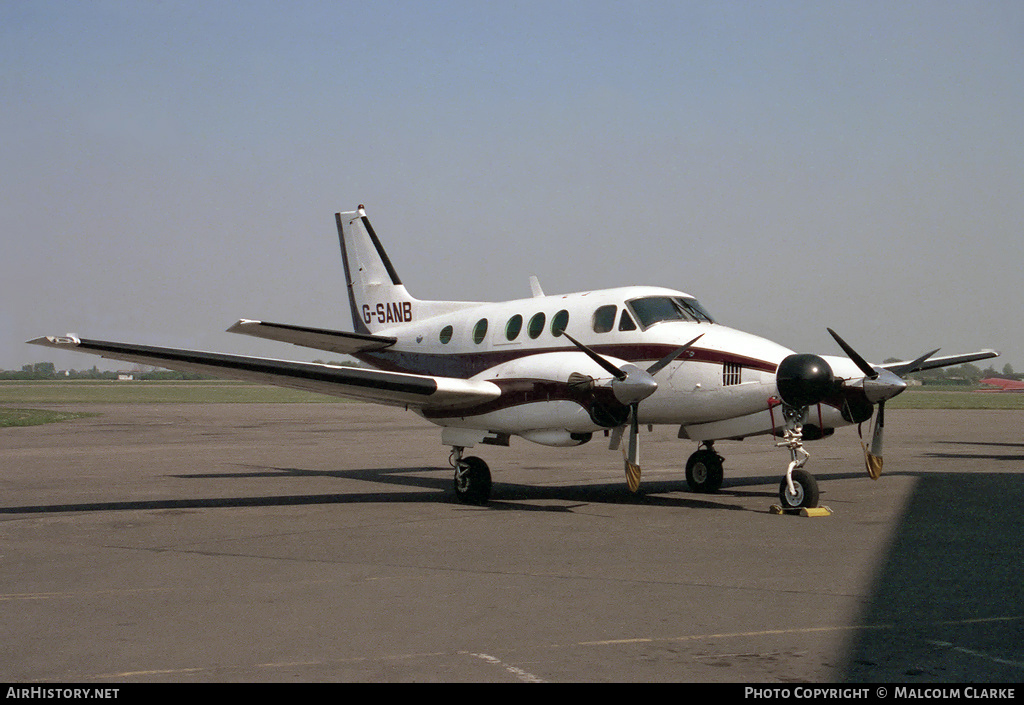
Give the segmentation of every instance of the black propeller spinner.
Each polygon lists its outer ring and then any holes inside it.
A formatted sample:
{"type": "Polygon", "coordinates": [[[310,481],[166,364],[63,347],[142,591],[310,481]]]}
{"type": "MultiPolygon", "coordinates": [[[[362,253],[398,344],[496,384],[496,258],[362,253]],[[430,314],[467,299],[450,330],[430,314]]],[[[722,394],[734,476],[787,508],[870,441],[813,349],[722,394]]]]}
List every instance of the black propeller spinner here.
{"type": "MultiPolygon", "coordinates": [[[[934,350],[921,356],[914,361],[888,369],[872,366],[832,329],[828,328],[828,332],[864,375],[863,381],[857,382],[867,401],[878,407],[871,445],[864,447],[866,463],[870,477],[877,479],[881,471],[885,401],[902,392],[907,387],[902,375],[918,370],[924,362],[939,350],[934,350]]],[[[830,365],[821,357],[811,354],[794,354],[784,358],[777,369],[776,378],[780,397],[788,405],[797,409],[804,409],[822,402],[836,394],[842,394],[845,381],[836,379],[830,365]]]]}
{"type": "Polygon", "coordinates": [[[823,401],[838,391],[838,385],[830,365],[821,357],[813,354],[802,353],[786,356],[779,365],[776,374],[777,387],[783,402],[790,406],[798,409],[813,406],[823,401]]]}

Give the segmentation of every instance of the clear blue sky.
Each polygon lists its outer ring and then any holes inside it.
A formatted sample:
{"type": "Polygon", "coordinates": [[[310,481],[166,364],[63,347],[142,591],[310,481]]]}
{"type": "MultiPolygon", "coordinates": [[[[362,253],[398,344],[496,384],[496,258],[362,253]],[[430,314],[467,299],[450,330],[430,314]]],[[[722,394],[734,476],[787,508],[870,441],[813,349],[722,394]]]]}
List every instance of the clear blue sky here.
{"type": "Polygon", "coordinates": [[[42,359],[81,369],[102,361],[89,356],[54,354],[23,343],[31,337],[72,332],[87,337],[305,359],[323,354],[231,335],[222,331],[240,317],[350,329],[332,213],[364,204],[411,293],[421,298],[505,299],[529,296],[528,276],[536,273],[549,293],[640,283],[670,286],[694,294],[723,322],[800,350],[839,354],[824,326],[834,327],[868,358],[911,357],[940,345],[948,354],[993,346],[1005,354],[993,363],[1024,369],[1024,322],[1020,306],[1024,243],[1024,3],[1018,2],[461,2],[64,2],[0,0],[0,297],[0,367],[10,369],[42,359]]]}

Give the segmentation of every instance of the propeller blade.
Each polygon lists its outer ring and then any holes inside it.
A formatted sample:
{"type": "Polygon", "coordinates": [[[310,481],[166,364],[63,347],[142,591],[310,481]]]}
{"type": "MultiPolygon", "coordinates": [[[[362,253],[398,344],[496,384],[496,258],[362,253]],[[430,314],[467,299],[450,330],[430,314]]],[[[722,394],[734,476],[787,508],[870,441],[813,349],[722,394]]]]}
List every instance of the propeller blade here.
{"type": "Polygon", "coordinates": [[[885,401],[878,403],[878,410],[872,439],[871,450],[872,454],[879,458],[882,456],[882,452],[884,425],[884,415],[885,401]]]}
{"type": "Polygon", "coordinates": [[[609,450],[614,450],[620,447],[621,440],[625,430],[625,425],[616,427],[611,430],[609,441],[609,450]]]}
{"type": "Polygon", "coordinates": [[[939,351],[939,348],[923,355],[912,362],[890,369],[893,373],[901,377],[905,375],[919,370],[920,365],[933,355],[939,351]]]}
{"type": "Polygon", "coordinates": [[[827,330],[847,355],[869,379],[874,379],[878,376],[878,372],[865,360],[834,331],[828,327],[827,330]]]}
{"type": "Polygon", "coordinates": [[[639,401],[630,405],[631,413],[628,446],[628,455],[624,448],[625,470],[628,489],[634,493],[638,491],[640,482],[641,470],[639,463],[639,434],[638,413],[639,401]]]}
{"type": "Polygon", "coordinates": [[[647,369],[648,373],[653,376],[689,349],[695,342],[705,335],[702,333],[687,343],[655,363],[647,369]]]}
{"type": "Polygon", "coordinates": [[[562,335],[567,338],[579,349],[605,370],[611,374],[618,380],[624,380],[627,376],[625,372],[617,367],[608,360],[585,345],[578,341],[563,330],[562,335]]]}
{"type": "Polygon", "coordinates": [[[878,412],[876,418],[870,449],[862,443],[862,445],[865,455],[866,469],[871,479],[876,480],[880,477],[883,465],[883,459],[882,455],[883,449],[884,417],[884,401],[878,402],[878,412]]]}

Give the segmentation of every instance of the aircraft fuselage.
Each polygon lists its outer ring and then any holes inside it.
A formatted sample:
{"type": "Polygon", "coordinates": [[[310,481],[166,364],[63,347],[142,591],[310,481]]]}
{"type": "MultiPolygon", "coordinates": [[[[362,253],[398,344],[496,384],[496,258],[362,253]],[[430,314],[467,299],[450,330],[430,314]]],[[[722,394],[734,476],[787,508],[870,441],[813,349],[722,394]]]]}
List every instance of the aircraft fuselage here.
{"type": "MultiPolygon", "coordinates": [[[[689,294],[661,287],[634,286],[492,303],[480,303],[419,319],[417,301],[371,308],[402,317],[388,326],[375,326],[374,333],[398,339],[389,349],[356,354],[359,359],[376,367],[394,371],[489,381],[503,388],[501,399],[453,411],[423,414],[438,425],[481,429],[496,428],[513,433],[559,428],[571,433],[584,434],[619,425],[592,413],[586,402],[595,395],[582,393],[568,381],[574,373],[592,378],[599,389],[611,377],[560,333],[562,329],[616,364],[629,362],[644,368],[700,334],[698,342],[655,376],[659,390],[641,405],[639,423],[698,427],[688,436],[701,441],[701,426],[729,419],[743,419],[727,432],[729,437],[763,433],[782,426],[781,414],[772,412],[772,402],[778,404],[774,373],[780,361],[793,351],[772,341],[713,322],[689,294]],[[693,302],[698,308],[693,312],[664,310],[667,301],[693,302]]],[[[830,423],[845,423],[838,413],[828,413],[830,423]]]]}

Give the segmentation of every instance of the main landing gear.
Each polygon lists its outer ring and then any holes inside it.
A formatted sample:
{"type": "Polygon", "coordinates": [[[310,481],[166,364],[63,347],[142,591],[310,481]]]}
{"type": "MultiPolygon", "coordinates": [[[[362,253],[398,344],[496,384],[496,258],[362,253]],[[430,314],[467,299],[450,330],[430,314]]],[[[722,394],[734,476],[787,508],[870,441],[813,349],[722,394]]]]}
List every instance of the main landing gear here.
{"type": "Polygon", "coordinates": [[[691,491],[701,493],[712,493],[718,491],[722,485],[724,473],[723,468],[724,458],[713,449],[713,441],[708,441],[701,444],[701,448],[691,455],[686,464],[686,479],[691,491]]]}
{"type": "MultiPolygon", "coordinates": [[[[809,455],[803,447],[802,418],[799,410],[794,410],[793,417],[787,416],[787,425],[783,435],[783,440],[776,445],[790,450],[791,461],[779,486],[779,498],[783,509],[813,508],[818,506],[819,496],[818,485],[813,475],[802,468],[809,455]]],[[[713,448],[713,441],[705,441],[689,458],[686,464],[686,480],[691,491],[698,493],[713,493],[719,490],[723,481],[723,457],[713,448]]]]}
{"type": "Polygon", "coordinates": [[[483,460],[475,456],[463,457],[464,448],[455,446],[450,457],[450,462],[455,469],[454,482],[454,488],[458,501],[465,504],[480,505],[487,503],[490,497],[492,484],[491,476],[489,468],[483,460]]]}

